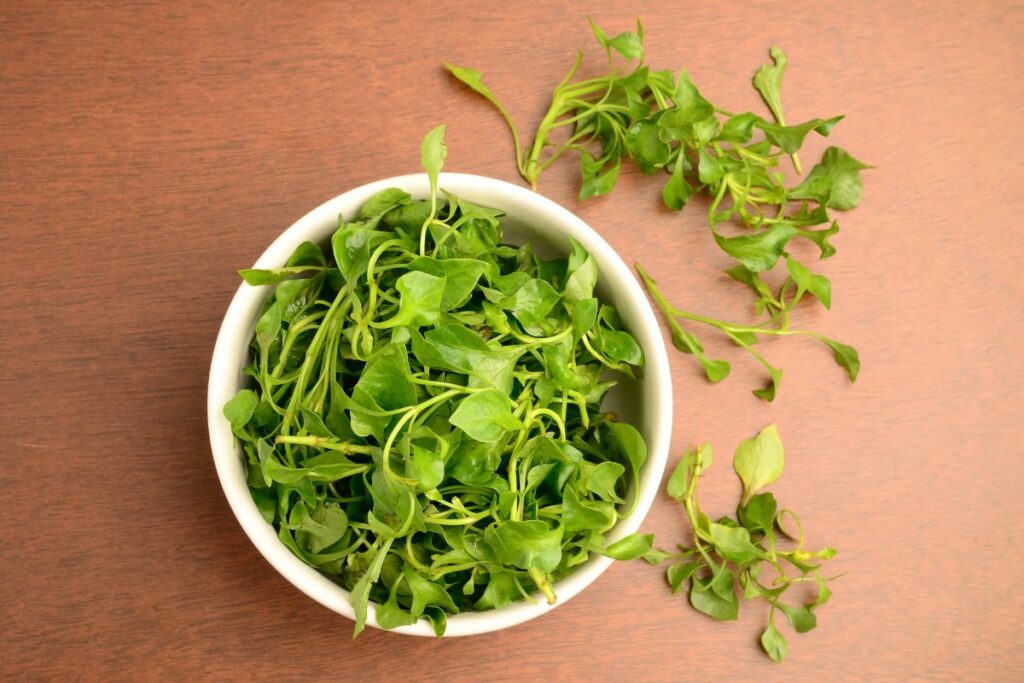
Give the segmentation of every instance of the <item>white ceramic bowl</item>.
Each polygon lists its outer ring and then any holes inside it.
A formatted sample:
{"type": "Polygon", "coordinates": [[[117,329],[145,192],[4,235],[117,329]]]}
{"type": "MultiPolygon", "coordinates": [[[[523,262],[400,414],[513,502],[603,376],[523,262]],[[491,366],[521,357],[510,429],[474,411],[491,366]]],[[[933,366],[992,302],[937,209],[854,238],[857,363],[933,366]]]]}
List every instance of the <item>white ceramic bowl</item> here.
{"type": "MultiPolygon", "coordinates": [[[[637,382],[624,382],[610,393],[605,404],[641,431],[649,451],[641,476],[638,501],[631,515],[619,521],[609,536],[613,541],[638,529],[657,493],[666,463],[672,420],[672,393],[667,355],[655,316],[631,270],[597,233],[574,214],[535,192],[503,181],[467,174],[441,173],[438,186],[469,201],[504,211],[506,242],[515,243],[530,241],[538,252],[548,256],[569,251],[568,235],[574,237],[593,255],[599,266],[598,296],[618,309],[625,326],[636,338],[644,352],[646,363],[637,382]]],[[[226,498],[246,534],[272,566],[301,591],[323,605],[351,619],[355,617],[348,592],[297,558],[279,541],[273,527],[263,520],[247,488],[243,457],[222,414],[222,406],[245,384],[242,373],[260,307],[270,289],[242,284],[234,296],[220,328],[212,360],[208,391],[208,422],[214,461],[226,498]]],[[[281,266],[300,242],[326,243],[337,227],[338,215],[353,216],[367,199],[384,188],[399,187],[418,199],[430,194],[425,173],[385,179],[353,189],[318,206],[281,234],[266,250],[253,267],[270,268],[281,266]]],[[[551,607],[540,595],[534,605],[524,601],[493,611],[464,613],[448,617],[446,636],[474,635],[509,627],[539,616],[568,601],[597,578],[613,561],[597,555],[555,585],[558,601],[551,607]]],[[[392,630],[405,634],[433,636],[429,623],[424,621],[392,630]]],[[[375,608],[370,603],[367,624],[376,627],[375,608]]],[[[638,495],[635,486],[629,500],[638,495]]]]}

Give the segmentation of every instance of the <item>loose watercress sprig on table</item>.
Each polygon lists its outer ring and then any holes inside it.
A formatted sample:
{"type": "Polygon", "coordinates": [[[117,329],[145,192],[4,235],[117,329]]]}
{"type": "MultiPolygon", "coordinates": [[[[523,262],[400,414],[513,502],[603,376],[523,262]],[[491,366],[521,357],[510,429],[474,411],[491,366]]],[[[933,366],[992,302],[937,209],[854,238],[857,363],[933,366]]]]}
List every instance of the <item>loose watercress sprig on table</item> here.
{"type": "MultiPolygon", "coordinates": [[[[623,159],[631,159],[644,174],[668,173],[660,195],[666,207],[679,211],[699,192],[709,197],[708,226],[715,243],[737,263],[725,272],[754,291],[756,312],[766,318],[756,333],[736,334],[741,327],[677,309],[657,296],[659,307],[673,328],[676,348],[696,356],[711,382],[723,380],[731,371],[728,361],[707,358],[699,338],[691,332],[683,332],[679,321],[711,327],[752,354],[769,371],[770,383],[754,394],[772,401],[782,374],[751,347],[768,328],[789,335],[790,314],[807,294],[831,308],[831,281],[796,258],[789,246],[800,239],[814,244],[823,260],[836,252],[829,239],[840,230],[830,210],[846,211],[859,205],[862,192],[860,171],[868,167],[839,147],[830,147],[802,181],[790,187],[778,169],[780,157],[789,156],[798,175],[803,171],[797,154],[809,133],[827,136],[843,117],[815,118],[790,126],[785,121],[781,99],[781,83],[788,62],[781,48],[771,48],[772,62],[759,68],[752,83],[773,114],[771,121],[750,112],[734,113],[708,102],[685,71],[654,70],[644,64],[643,28],[638,20],[636,30],[611,37],[591,21],[592,31],[607,56],[608,73],[594,78],[576,79],[583,57],[582,50],[557,88],[529,146],[524,145],[512,118],[475,69],[444,64],[455,77],[491,102],[501,113],[512,132],[518,171],[535,188],[542,173],[560,158],[573,151],[581,157],[580,200],[607,193],[615,187],[623,159]],[[786,266],[779,285],[773,288],[768,276],[782,260],[786,266]]],[[[854,382],[860,362],[853,347],[836,343],[844,352],[834,354],[854,382]]],[[[644,277],[649,289],[654,281],[644,277]]]]}
{"type": "Polygon", "coordinates": [[[244,371],[252,381],[223,407],[247,460],[250,491],[263,516],[295,555],[350,591],[356,615],[355,636],[364,628],[370,600],[377,604],[377,623],[388,629],[427,618],[442,635],[448,614],[498,608],[537,592],[555,602],[554,582],[604,548],[605,534],[629,508],[624,500],[647,455],[638,430],[599,409],[607,390],[644,363],[643,354],[612,308],[596,299],[597,262],[575,241],[567,257],[544,261],[529,247],[504,244],[500,212],[445,193],[436,183],[446,155],[442,126],[425,137],[420,156],[430,179],[430,198],[416,201],[399,188],[386,189],[369,199],[355,216],[342,217],[327,247],[303,242],[280,269],[240,271],[245,282],[270,288],[252,340],[252,362],[244,371]]]}
{"type": "Polygon", "coordinates": [[[671,562],[666,574],[671,591],[677,594],[689,580],[689,601],[694,608],[715,619],[736,620],[739,613],[738,589],[747,600],[761,598],[769,604],[768,624],[760,639],[764,650],[774,661],[782,661],[787,651],[787,641],[778,628],[776,618],[780,611],[798,634],[817,627],[816,610],[827,602],[832,594],[821,565],[836,555],[836,550],[828,547],[812,551],[805,549],[803,527],[795,511],[780,508],[773,494],[761,490],[778,479],[784,468],[784,451],[776,427],[771,425],[752,438],[742,442],[734,453],[733,466],[743,485],[743,493],[735,517],[724,516],[713,521],[703,512],[697,499],[697,487],[700,476],[712,463],[712,449],[708,443],[686,452],[667,482],[667,493],[682,504],[693,535],[689,543],[679,545],[674,553],[653,548],[653,534],[633,534],[609,546],[605,553],[618,560],[642,558],[651,563],[671,562]],[[810,603],[783,601],[792,587],[813,582],[816,595],[810,603]],[[783,548],[786,538],[792,547],[783,548]]]}

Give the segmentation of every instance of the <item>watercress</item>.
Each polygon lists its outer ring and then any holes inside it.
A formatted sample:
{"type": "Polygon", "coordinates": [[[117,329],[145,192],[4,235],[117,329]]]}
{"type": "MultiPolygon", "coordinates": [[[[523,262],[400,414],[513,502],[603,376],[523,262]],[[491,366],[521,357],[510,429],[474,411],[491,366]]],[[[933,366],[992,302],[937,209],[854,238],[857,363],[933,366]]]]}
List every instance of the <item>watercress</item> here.
{"type": "Polygon", "coordinates": [[[712,521],[702,509],[697,499],[698,478],[712,463],[712,446],[705,444],[685,453],[667,482],[667,494],[682,504],[691,532],[689,542],[678,545],[674,552],[653,548],[653,535],[634,534],[608,546],[604,552],[613,558],[623,560],[642,558],[653,564],[670,561],[666,577],[672,593],[680,592],[689,580],[689,601],[695,609],[715,619],[734,620],[738,618],[740,604],[738,592],[746,599],[764,599],[769,605],[768,624],[760,639],[764,650],[774,661],[782,661],[787,651],[787,641],[777,627],[776,616],[781,613],[797,633],[807,632],[817,626],[817,610],[833,595],[822,569],[823,562],[833,558],[837,551],[828,547],[813,551],[804,549],[804,532],[799,517],[790,509],[780,509],[773,493],[762,490],[781,477],[784,463],[784,450],[775,425],[770,425],[753,438],[743,441],[734,452],[733,467],[744,487],[735,517],[724,516],[712,521]],[[783,601],[791,588],[808,582],[814,585],[815,597],[811,602],[783,601]],[[790,547],[782,547],[788,538],[790,547]]]}
{"type": "Polygon", "coordinates": [[[356,615],[355,636],[364,628],[370,601],[376,602],[378,625],[389,629],[427,618],[439,636],[449,614],[500,607],[538,592],[555,602],[554,582],[604,548],[604,536],[623,513],[627,491],[647,456],[638,430],[599,409],[616,376],[630,375],[643,364],[643,354],[612,308],[596,299],[597,264],[578,242],[566,259],[542,260],[529,245],[504,244],[501,213],[449,194],[437,186],[446,153],[442,126],[425,137],[420,155],[430,179],[430,197],[416,201],[400,189],[386,189],[369,199],[355,216],[342,217],[328,245],[301,244],[281,269],[240,271],[246,283],[269,287],[251,344],[252,359],[244,371],[250,380],[223,408],[247,461],[249,487],[261,513],[295,555],[350,591],[356,615]]]}
{"type": "Polygon", "coordinates": [[[788,63],[783,50],[771,47],[772,62],[758,68],[752,83],[770,110],[773,121],[750,112],[733,112],[708,102],[683,68],[677,72],[653,69],[644,63],[643,28],[638,20],[636,29],[611,37],[591,21],[592,32],[606,55],[608,73],[592,78],[576,78],[584,56],[580,50],[570,70],[557,87],[529,146],[524,145],[512,118],[475,69],[444,64],[456,78],[492,103],[501,112],[513,136],[518,173],[534,188],[543,172],[563,156],[574,151],[580,157],[580,200],[608,193],[614,188],[624,159],[632,161],[644,174],[667,173],[660,195],[667,208],[680,211],[698,193],[710,199],[707,221],[712,240],[736,263],[725,272],[755,293],[754,309],[765,320],[752,326],[732,324],[676,309],[653,290],[653,280],[644,274],[644,280],[672,328],[675,347],[698,358],[709,381],[718,382],[730,373],[728,361],[706,358],[700,339],[679,323],[706,325],[746,350],[768,370],[770,383],[753,394],[771,402],[782,374],[751,347],[763,335],[800,335],[816,337],[832,348],[836,358],[854,382],[860,362],[854,349],[814,333],[789,330],[790,315],[806,294],[831,308],[831,282],[798,258],[791,245],[801,240],[814,244],[822,260],[836,253],[830,239],[840,228],[830,210],[846,211],[859,205],[862,189],[860,170],[870,168],[839,147],[830,147],[802,181],[791,186],[779,169],[779,158],[789,156],[798,175],[803,172],[798,153],[808,135],[828,136],[842,117],[816,118],[790,125],[784,117],[781,95],[782,79],[788,63]]]}

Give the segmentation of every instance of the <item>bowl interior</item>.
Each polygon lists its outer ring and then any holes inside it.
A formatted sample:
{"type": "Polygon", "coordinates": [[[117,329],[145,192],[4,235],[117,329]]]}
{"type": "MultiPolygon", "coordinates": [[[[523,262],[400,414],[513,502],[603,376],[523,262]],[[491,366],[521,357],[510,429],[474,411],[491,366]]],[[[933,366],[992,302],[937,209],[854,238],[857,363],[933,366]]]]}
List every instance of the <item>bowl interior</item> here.
{"type": "MultiPolygon", "coordinates": [[[[616,307],[626,328],[635,336],[645,355],[645,365],[636,382],[622,378],[602,404],[641,431],[649,452],[638,486],[633,486],[627,504],[637,501],[633,513],[619,522],[609,535],[612,540],[636,531],[655,496],[664,470],[671,428],[672,398],[667,356],[658,324],[643,292],[627,266],[601,237],[572,213],[536,193],[502,181],[466,174],[442,173],[438,186],[469,201],[504,211],[505,241],[514,244],[531,243],[542,258],[568,254],[570,234],[592,254],[599,264],[598,298],[616,307]]],[[[270,288],[242,285],[233,299],[220,330],[211,367],[208,401],[208,420],[215,463],[225,495],[243,529],[266,559],[292,584],[323,605],[347,617],[355,617],[347,591],[297,558],[279,541],[272,527],[263,520],[249,494],[242,455],[221,412],[224,403],[246,384],[241,371],[247,360],[247,347],[262,303],[270,288]]],[[[369,197],[387,187],[399,187],[418,199],[430,193],[425,173],[382,180],[354,189],[314,209],[276,239],[255,264],[258,269],[280,266],[301,241],[324,243],[336,229],[339,215],[352,216],[369,197]]],[[[470,635],[509,627],[545,613],[579,593],[608,567],[612,560],[597,555],[555,584],[558,602],[551,607],[541,598],[534,604],[523,601],[498,610],[449,616],[446,636],[470,635]]],[[[392,630],[412,635],[434,636],[430,625],[424,621],[392,630]]],[[[374,606],[371,602],[367,623],[376,627],[374,606]]]]}

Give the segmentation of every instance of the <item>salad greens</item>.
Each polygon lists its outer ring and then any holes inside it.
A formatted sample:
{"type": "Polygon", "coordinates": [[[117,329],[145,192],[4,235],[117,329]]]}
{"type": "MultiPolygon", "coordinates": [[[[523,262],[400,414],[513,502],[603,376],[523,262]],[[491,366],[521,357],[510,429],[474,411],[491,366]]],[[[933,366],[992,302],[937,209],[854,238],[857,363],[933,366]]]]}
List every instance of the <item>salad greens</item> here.
{"type": "Polygon", "coordinates": [[[803,171],[797,154],[809,134],[828,136],[843,116],[786,124],[780,92],[788,60],[780,48],[771,48],[772,63],[761,66],[752,83],[771,111],[773,121],[749,112],[735,113],[711,103],[703,96],[686,71],[655,70],[644,64],[643,28],[638,20],[636,30],[611,37],[591,21],[592,30],[607,59],[607,73],[593,78],[576,78],[583,59],[582,50],[557,88],[529,146],[524,145],[511,117],[475,69],[444,64],[456,78],[492,103],[502,114],[512,133],[519,174],[535,188],[542,173],[564,155],[574,151],[580,158],[580,199],[606,194],[614,188],[624,159],[630,159],[644,174],[667,173],[660,197],[668,209],[681,210],[697,193],[708,197],[707,223],[713,240],[736,263],[725,272],[754,291],[754,309],[764,320],[753,325],[737,325],[682,311],[666,302],[645,274],[644,280],[673,331],[673,341],[678,350],[694,355],[712,383],[722,380],[731,372],[728,360],[707,358],[699,338],[680,323],[706,325],[749,352],[768,371],[770,383],[754,394],[771,402],[783,373],[752,347],[761,335],[813,336],[832,348],[835,357],[854,382],[859,364],[856,350],[815,333],[789,330],[791,312],[805,296],[813,297],[827,309],[831,307],[831,282],[799,259],[790,247],[798,241],[811,242],[823,260],[836,252],[829,239],[839,231],[839,224],[829,210],[846,211],[859,205],[862,192],[860,170],[870,168],[839,147],[828,147],[821,159],[799,183],[790,186],[779,169],[780,157],[789,156],[798,175],[803,171]],[[768,284],[781,262],[786,266],[777,286],[768,284]]]}
{"type": "Polygon", "coordinates": [[[223,411],[246,456],[250,491],[266,521],[276,527],[280,540],[298,557],[350,591],[356,614],[355,636],[364,628],[370,600],[377,604],[377,624],[388,629],[427,618],[440,636],[450,613],[499,608],[539,590],[550,603],[557,599],[552,584],[606,546],[605,534],[628,509],[624,499],[647,455],[638,430],[599,409],[616,376],[632,376],[644,356],[613,308],[596,299],[597,264],[575,240],[568,258],[541,260],[528,245],[516,247],[503,243],[501,213],[446,193],[436,185],[446,154],[443,125],[430,132],[422,143],[422,161],[430,179],[430,198],[416,201],[399,188],[387,189],[368,199],[356,216],[342,217],[328,247],[303,242],[281,268],[240,271],[247,284],[268,286],[268,295],[251,341],[252,361],[244,370],[252,383],[227,402],[223,411]]]}
{"type": "Polygon", "coordinates": [[[783,470],[784,451],[775,425],[770,425],[753,438],[743,441],[734,453],[733,467],[744,487],[735,519],[727,516],[712,520],[702,511],[696,496],[699,477],[712,463],[712,449],[708,443],[686,452],[667,482],[667,493],[682,504],[692,532],[691,543],[678,545],[676,553],[653,549],[653,535],[633,534],[609,546],[605,551],[611,557],[624,560],[642,557],[650,563],[671,562],[665,574],[672,592],[677,594],[689,580],[689,601],[694,608],[715,619],[736,620],[739,612],[738,588],[746,599],[761,598],[769,604],[768,624],[761,637],[762,647],[773,660],[782,662],[787,650],[787,641],[776,625],[776,616],[780,611],[798,634],[817,627],[816,610],[828,601],[832,593],[822,572],[822,563],[834,557],[836,550],[828,547],[814,551],[805,550],[803,527],[795,511],[780,508],[773,494],[761,490],[778,479],[783,470]],[[805,604],[782,601],[788,590],[804,583],[814,583],[816,598],[805,604]],[[793,548],[785,549],[779,545],[785,538],[796,542],[793,548]]]}

